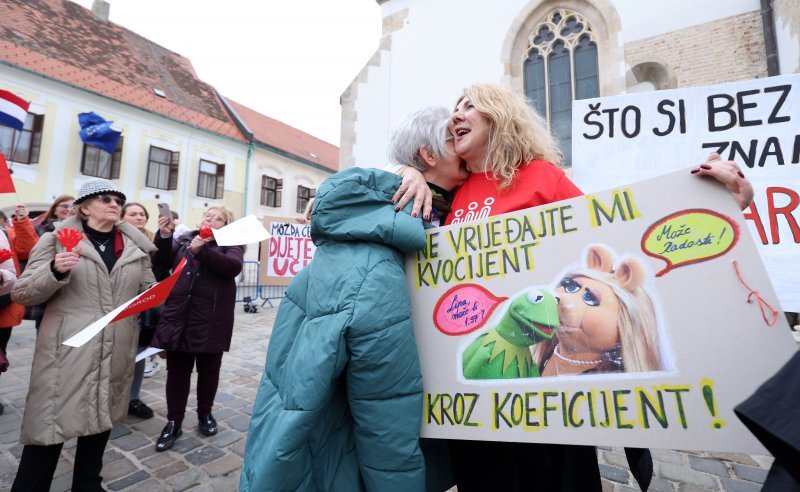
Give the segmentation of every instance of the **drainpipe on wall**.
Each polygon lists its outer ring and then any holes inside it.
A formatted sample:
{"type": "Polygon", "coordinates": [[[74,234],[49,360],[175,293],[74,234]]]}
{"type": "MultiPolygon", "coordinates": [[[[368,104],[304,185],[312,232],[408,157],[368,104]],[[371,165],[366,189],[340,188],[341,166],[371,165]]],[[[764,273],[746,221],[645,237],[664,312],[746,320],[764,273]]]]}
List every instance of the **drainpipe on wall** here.
{"type": "Polygon", "coordinates": [[[243,133],[247,140],[248,146],[246,162],[246,168],[244,196],[243,216],[246,216],[248,212],[250,164],[255,145],[254,142],[254,135],[242,118],[238,114],[230,105],[226,98],[219,93],[215,88],[214,91],[219,98],[241,132],[243,133]]]}
{"type": "Polygon", "coordinates": [[[766,57],[767,62],[768,76],[780,75],[780,70],[776,35],[775,30],[775,24],[773,4],[773,0],[761,0],[761,16],[764,33],[766,57]]]}

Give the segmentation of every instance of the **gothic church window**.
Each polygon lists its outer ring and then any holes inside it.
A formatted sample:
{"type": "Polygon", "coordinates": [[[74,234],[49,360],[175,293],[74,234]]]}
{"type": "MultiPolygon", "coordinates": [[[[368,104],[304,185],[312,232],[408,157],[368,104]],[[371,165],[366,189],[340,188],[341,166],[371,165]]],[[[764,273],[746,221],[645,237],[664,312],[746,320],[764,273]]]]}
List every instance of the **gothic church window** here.
{"type": "Polygon", "coordinates": [[[572,100],[599,97],[598,58],[596,36],[583,16],[568,9],[557,9],[549,14],[532,32],[527,40],[525,50],[526,56],[523,68],[525,95],[531,100],[534,107],[549,123],[552,132],[558,139],[561,150],[564,156],[563,163],[571,166],[571,138],[572,100]]]}

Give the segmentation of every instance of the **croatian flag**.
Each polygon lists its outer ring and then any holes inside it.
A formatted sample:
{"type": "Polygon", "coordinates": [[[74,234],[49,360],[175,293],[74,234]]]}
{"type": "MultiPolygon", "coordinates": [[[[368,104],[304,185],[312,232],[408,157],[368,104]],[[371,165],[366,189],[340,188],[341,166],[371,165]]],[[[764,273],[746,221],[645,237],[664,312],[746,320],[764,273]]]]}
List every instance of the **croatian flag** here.
{"type": "Polygon", "coordinates": [[[110,154],[113,154],[122,133],[111,128],[112,121],[107,121],[100,116],[93,112],[88,112],[78,114],[78,119],[81,129],[79,136],[84,143],[101,148],[110,154]]]}
{"type": "Polygon", "coordinates": [[[6,90],[0,90],[0,125],[9,126],[18,130],[22,130],[28,113],[29,103],[18,96],[6,90]]]}

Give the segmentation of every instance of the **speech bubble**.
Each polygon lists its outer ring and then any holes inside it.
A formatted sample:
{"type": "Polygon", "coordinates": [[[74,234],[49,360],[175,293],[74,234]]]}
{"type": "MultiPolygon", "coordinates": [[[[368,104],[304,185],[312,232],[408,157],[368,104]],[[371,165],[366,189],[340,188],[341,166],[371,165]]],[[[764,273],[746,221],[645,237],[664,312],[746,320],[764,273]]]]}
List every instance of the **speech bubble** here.
{"type": "Polygon", "coordinates": [[[655,274],[657,278],[676,268],[717,258],[727,253],[738,241],[740,234],[738,225],[729,217],[709,209],[688,209],[666,216],[649,227],[642,237],[641,246],[643,252],[649,256],[663,260],[667,263],[667,267],[655,274]]]}
{"type": "Polygon", "coordinates": [[[449,289],[438,301],[433,313],[434,324],[442,333],[452,336],[457,336],[471,333],[484,325],[498,305],[508,299],[507,297],[497,297],[480,285],[474,284],[462,284],[449,289]]]}

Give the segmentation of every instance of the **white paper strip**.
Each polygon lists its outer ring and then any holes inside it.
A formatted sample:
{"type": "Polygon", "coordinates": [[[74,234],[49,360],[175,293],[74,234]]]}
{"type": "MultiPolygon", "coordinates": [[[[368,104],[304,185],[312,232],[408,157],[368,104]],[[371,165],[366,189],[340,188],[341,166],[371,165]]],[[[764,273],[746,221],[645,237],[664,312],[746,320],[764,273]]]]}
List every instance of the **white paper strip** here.
{"type": "Polygon", "coordinates": [[[251,214],[219,229],[213,230],[214,236],[216,241],[219,246],[233,246],[250,244],[260,242],[269,238],[270,234],[263,226],[263,225],[255,216],[251,214]]]}
{"type": "Polygon", "coordinates": [[[121,312],[129,305],[133,302],[136,301],[139,296],[135,296],[101,318],[63,342],[64,345],[75,347],[79,347],[83,345],[87,342],[104,328],[121,312]]]}
{"type": "Polygon", "coordinates": [[[152,347],[148,347],[136,355],[135,362],[138,362],[150,356],[163,351],[163,349],[152,347]]]}

